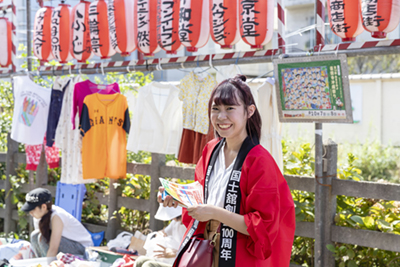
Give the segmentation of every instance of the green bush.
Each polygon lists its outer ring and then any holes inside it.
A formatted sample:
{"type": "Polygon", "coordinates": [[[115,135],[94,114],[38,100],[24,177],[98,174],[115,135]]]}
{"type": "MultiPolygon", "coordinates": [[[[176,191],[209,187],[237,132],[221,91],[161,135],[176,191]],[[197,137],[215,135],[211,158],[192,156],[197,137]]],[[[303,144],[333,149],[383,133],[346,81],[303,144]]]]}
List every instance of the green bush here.
{"type": "MultiPolygon", "coordinates": [[[[400,162],[399,149],[390,146],[382,147],[375,142],[362,145],[343,145],[345,149],[339,155],[338,178],[358,181],[363,180],[377,180],[378,174],[380,180],[391,181],[399,181],[398,172],[399,165],[394,163],[400,162]]],[[[335,220],[335,225],[353,228],[400,234],[400,204],[395,201],[386,201],[375,199],[368,199],[343,196],[337,196],[337,213],[335,220]]],[[[385,266],[400,266],[400,260],[399,253],[354,245],[337,243],[327,247],[335,254],[336,265],[341,267],[366,266],[372,267],[385,266]]],[[[313,176],[314,164],[314,158],[309,144],[303,144],[297,145],[293,142],[282,141],[284,164],[284,173],[288,175],[296,175],[313,176]]],[[[315,198],[313,193],[293,190],[292,195],[295,203],[296,221],[314,222],[314,204],[315,198]]],[[[296,236],[294,241],[291,262],[305,266],[313,266],[314,256],[314,239],[296,236]]]]}

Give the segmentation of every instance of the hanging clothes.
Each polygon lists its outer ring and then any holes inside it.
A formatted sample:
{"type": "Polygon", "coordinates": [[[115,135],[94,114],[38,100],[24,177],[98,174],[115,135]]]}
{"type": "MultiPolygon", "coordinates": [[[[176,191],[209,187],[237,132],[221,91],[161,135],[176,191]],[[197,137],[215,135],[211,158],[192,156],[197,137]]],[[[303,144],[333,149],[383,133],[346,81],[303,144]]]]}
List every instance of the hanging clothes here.
{"type": "Polygon", "coordinates": [[[126,97],[118,93],[108,95],[95,93],[86,97],[83,104],[79,128],[83,137],[82,144],[82,166],[84,179],[91,178],[100,179],[106,177],[114,179],[122,178],[126,177],[127,156],[126,145],[126,133],[129,133],[130,127],[130,122],[128,106],[126,97]]]}
{"type": "MultiPolygon", "coordinates": [[[[83,179],[81,150],[82,146],[82,137],[79,129],[72,129],[71,120],[72,115],[71,110],[73,103],[73,98],[75,85],[83,81],[80,75],[72,78],[65,89],[61,112],[55,135],[55,144],[60,148],[62,156],[61,167],[61,175],[60,182],[68,184],[72,184],[91,183],[97,181],[94,179],[83,179]]],[[[75,125],[79,125],[79,116],[77,112],[74,119],[75,125]]]]}
{"type": "Polygon", "coordinates": [[[153,82],[140,89],[137,98],[135,107],[132,118],[132,132],[129,137],[127,149],[136,153],[140,150],[156,153],[167,154],[178,154],[180,142],[182,134],[182,103],[178,98],[179,90],[174,85],[168,84],[162,84],[157,82],[153,82]]]}
{"type": "Polygon", "coordinates": [[[216,74],[216,80],[218,84],[225,80],[230,78],[234,78],[237,74],[242,74],[242,73],[238,65],[234,64],[230,64],[232,65],[224,66],[219,68],[217,73],[216,74]]]}
{"type": "Polygon", "coordinates": [[[180,147],[178,157],[178,161],[182,163],[192,164],[196,164],[200,158],[203,150],[206,144],[214,138],[214,133],[212,125],[210,125],[210,132],[206,135],[187,129],[183,129],[180,147]]]}
{"type": "Polygon", "coordinates": [[[36,171],[39,164],[41,155],[42,149],[44,146],[45,152],[46,161],[47,163],[49,168],[58,168],[59,166],[59,148],[55,146],[55,144],[54,143],[51,147],[47,146],[46,139],[46,137],[44,137],[43,145],[42,144],[36,145],[29,145],[25,144],[26,160],[26,170],[29,170],[36,171]]]}
{"type": "Polygon", "coordinates": [[[86,80],[86,81],[76,84],[73,95],[73,99],[72,112],[71,120],[74,130],[76,126],[75,123],[75,114],[79,114],[79,119],[82,112],[82,108],[85,97],[92,94],[96,93],[103,94],[111,94],[120,93],[119,84],[115,83],[107,85],[96,84],[90,81],[91,80],[86,80]]]}
{"type": "Polygon", "coordinates": [[[51,89],[42,87],[33,82],[28,76],[13,77],[14,89],[14,95],[15,99],[14,104],[14,112],[12,124],[11,137],[14,140],[18,142],[30,145],[41,145],[46,132],[50,101],[51,89]]]}
{"type": "Polygon", "coordinates": [[[179,98],[183,103],[182,109],[183,111],[183,128],[195,131],[203,134],[207,134],[209,130],[208,103],[211,93],[217,84],[215,79],[212,75],[208,75],[203,79],[197,75],[193,72],[191,72],[183,78],[179,86],[180,90],[179,94],[179,98]]]}
{"type": "Polygon", "coordinates": [[[281,131],[281,124],[279,121],[276,93],[274,87],[274,82],[273,78],[267,78],[266,82],[258,88],[258,109],[261,116],[262,121],[262,125],[260,143],[265,149],[269,151],[272,156],[282,172],[283,170],[283,160],[281,138],[282,140],[281,131]]]}
{"type": "Polygon", "coordinates": [[[48,119],[46,135],[46,146],[51,147],[53,146],[55,137],[56,130],[59,120],[61,112],[63,100],[64,93],[71,79],[67,78],[56,77],[52,88],[48,119]]]}
{"type": "Polygon", "coordinates": [[[218,83],[213,76],[209,75],[203,79],[193,72],[191,72],[182,79],[179,87],[180,89],[179,97],[183,104],[183,128],[182,139],[179,151],[178,162],[196,164],[200,157],[205,144],[213,138],[213,130],[209,128],[208,107],[208,102],[212,91],[218,83]]]}

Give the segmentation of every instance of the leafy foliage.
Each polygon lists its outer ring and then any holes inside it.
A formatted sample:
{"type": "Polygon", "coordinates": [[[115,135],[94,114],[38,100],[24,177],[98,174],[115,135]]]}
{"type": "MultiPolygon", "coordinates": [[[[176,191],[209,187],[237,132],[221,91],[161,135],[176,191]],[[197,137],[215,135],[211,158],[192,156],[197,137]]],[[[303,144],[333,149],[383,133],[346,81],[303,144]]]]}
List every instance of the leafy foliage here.
{"type": "MultiPolygon", "coordinates": [[[[393,201],[387,201],[375,199],[368,199],[345,196],[337,196],[337,214],[335,218],[335,224],[339,226],[361,229],[400,234],[400,203],[393,201]]],[[[392,162],[400,162],[399,150],[389,146],[385,147],[375,144],[368,143],[363,145],[343,145],[346,149],[341,154],[340,163],[337,171],[339,179],[345,179],[357,181],[366,180],[372,180],[370,173],[381,174],[380,178],[389,181],[398,181],[399,176],[393,176],[398,173],[398,165],[392,162]]],[[[350,267],[357,266],[399,266],[400,262],[399,253],[354,245],[338,243],[327,247],[334,253],[337,266],[346,266],[350,267]]],[[[314,158],[313,158],[309,144],[296,145],[290,142],[282,141],[285,168],[284,169],[285,174],[296,175],[307,175],[312,176],[314,158]]],[[[293,190],[292,195],[295,203],[296,221],[314,222],[314,203],[315,199],[313,193],[293,190]]],[[[295,236],[292,252],[292,262],[304,266],[313,266],[314,250],[314,239],[295,236]]]]}

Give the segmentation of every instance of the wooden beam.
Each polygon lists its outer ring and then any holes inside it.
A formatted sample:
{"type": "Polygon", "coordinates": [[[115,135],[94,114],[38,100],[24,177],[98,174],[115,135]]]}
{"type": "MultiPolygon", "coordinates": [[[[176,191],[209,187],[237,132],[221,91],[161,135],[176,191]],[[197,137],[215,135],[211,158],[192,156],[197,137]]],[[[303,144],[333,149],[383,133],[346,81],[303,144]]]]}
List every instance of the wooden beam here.
{"type": "Polygon", "coordinates": [[[314,222],[296,222],[295,236],[299,236],[311,238],[315,238],[315,226],[314,222]]]}
{"type": "Polygon", "coordinates": [[[127,173],[135,174],[150,175],[151,167],[151,165],[150,164],[134,163],[127,163],[127,173]]]}
{"type": "MultiPolygon", "coordinates": [[[[51,193],[53,198],[54,196],[55,198],[56,190],[56,186],[47,185],[43,185],[39,187],[44,188],[45,188],[49,190],[51,193]]],[[[20,192],[23,193],[27,193],[31,191],[31,188],[29,184],[23,184],[22,186],[21,184],[20,192]]]]}
{"type": "Polygon", "coordinates": [[[299,190],[303,191],[314,192],[315,190],[315,178],[313,177],[299,176],[290,175],[286,175],[284,176],[289,186],[290,190],[299,190]]]}
{"type": "Polygon", "coordinates": [[[160,171],[161,177],[165,177],[182,179],[187,180],[194,180],[194,177],[195,169],[191,167],[184,167],[166,166],[161,166],[161,170],[160,171]]]}
{"type": "Polygon", "coordinates": [[[345,243],[368,247],[397,252],[400,252],[400,235],[375,231],[358,229],[355,229],[347,227],[336,226],[332,226],[332,234],[331,238],[333,242],[345,243]]]}
{"type": "Polygon", "coordinates": [[[6,161],[7,153],[0,153],[0,162],[4,162],[5,164],[6,161]]]}
{"type": "Polygon", "coordinates": [[[150,212],[150,201],[146,199],[138,199],[129,197],[125,197],[119,196],[118,199],[118,208],[124,207],[129,209],[142,211],[149,212],[150,212]]]}
{"type": "Polygon", "coordinates": [[[400,184],[386,184],[370,182],[360,181],[343,180],[339,179],[333,179],[332,184],[333,195],[342,195],[358,197],[379,199],[400,201],[400,184]]]}

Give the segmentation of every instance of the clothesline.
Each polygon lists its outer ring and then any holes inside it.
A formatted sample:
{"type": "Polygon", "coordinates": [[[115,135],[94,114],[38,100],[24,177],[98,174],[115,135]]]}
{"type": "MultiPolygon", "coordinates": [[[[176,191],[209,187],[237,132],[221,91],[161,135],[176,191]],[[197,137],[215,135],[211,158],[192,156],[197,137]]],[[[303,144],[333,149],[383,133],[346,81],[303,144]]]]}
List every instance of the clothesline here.
{"type": "MultiPolygon", "coordinates": [[[[349,43],[344,43],[314,47],[314,52],[299,52],[295,53],[281,54],[279,49],[274,49],[257,51],[226,53],[205,55],[164,58],[158,58],[138,60],[111,62],[102,62],[91,64],[68,65],[56,66],[42,66],[36,73],[43,76],[56,76],[65,75],[71,73],[94,74],[102,74],[108,72],[118,72],[127,73],[133,71],[150,71],[201,67],[216,66],[220,66],[234,64],[255,64],[272,62],[275,59],[282,57],[306,57],[312,55],[330,55],[345,54],[349,57],[353,57],[363,55],[369,55],[400,54],[400,39],[377,41],[349,43]]],[[[8,78],[12,76],[21,76],[26,75],[26,71],[21,71],[14,73],[7,69],[0,70],[0,78],[8,78]]]]}

